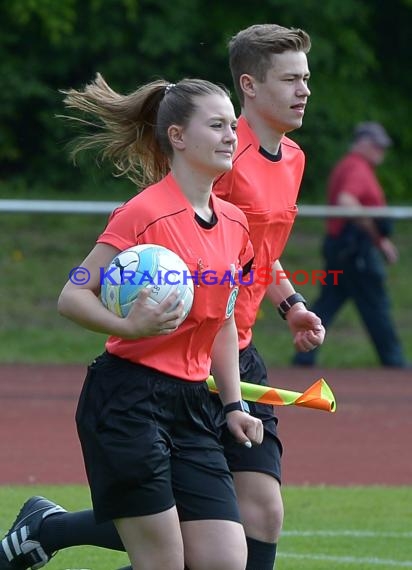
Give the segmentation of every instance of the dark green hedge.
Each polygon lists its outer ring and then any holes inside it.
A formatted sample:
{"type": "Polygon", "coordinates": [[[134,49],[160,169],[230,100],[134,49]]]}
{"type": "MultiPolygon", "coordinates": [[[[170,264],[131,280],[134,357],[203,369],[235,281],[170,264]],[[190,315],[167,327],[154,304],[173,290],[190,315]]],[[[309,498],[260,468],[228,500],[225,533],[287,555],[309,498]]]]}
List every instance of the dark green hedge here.
{"type": "Polygon", "coordinates": [[[198,76],[232,85],[227,63],[226,44],[231,35],[240,29],[254,23],[272,22],[305,29],[312,36],[313,46],[310,56],[312,96],[306,114],[304,127],[293,135],[307,153],[307,167],[302,193],[302,201],[309,203],[323,200],[324,184],[330,166],[345,149],[353,124],[361,120],[380,120],[395,140],[395,146],[379,171],[392,203],[407,202],[412,175],[409,160],[412,149],[412,131],[408,114],[412,82],[409,67],[412,53],[408,37],[412,13],[412,0],[324,0],[261,0],[255,3],[247,0],[58,0],[14,0],[1,5],[0,34],[0,173],[0,192],[3,197],[25,188],[37,196],[52,190],[62,194],[76,191],[80,195],[87,187],[104,185],[111,178],[86,163],[76,170],[69,162],[66,145],[74,134],[56,115],[63,111],[58,89],[81,86],[100,71],[117,90],[130,91],[143,82],[161,76],[173,81],[185,76],[198,76]]]}

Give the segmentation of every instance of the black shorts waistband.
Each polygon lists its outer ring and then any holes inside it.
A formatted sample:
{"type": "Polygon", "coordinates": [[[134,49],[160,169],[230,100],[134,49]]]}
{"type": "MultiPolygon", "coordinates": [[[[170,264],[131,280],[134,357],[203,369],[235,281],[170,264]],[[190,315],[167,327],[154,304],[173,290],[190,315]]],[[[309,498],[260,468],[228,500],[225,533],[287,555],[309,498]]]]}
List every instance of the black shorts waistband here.
{"type": "Polygon", "coordinates": [[[145,365],[140,363],[136,363],[122,357],[120,357],[111,353],[106,350],[106,351],[96,358],[94,362],[101,362],[121,368],[123,370],[129,370],[150,376],[154,379],[159,379],[181,384],[183,383],[187,386],[199,386],[205,384],[207,380],[189,380],[171,375],[167,373],[145,365]]]}

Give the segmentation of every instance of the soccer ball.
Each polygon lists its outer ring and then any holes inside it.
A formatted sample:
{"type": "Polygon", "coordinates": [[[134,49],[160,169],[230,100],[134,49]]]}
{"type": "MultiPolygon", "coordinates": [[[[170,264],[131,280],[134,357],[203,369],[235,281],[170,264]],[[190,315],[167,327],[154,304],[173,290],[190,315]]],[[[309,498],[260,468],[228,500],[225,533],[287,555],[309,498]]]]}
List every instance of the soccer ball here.
{"type": "Polygon", "coordinates": [[[174,291],[178,291],[178,297],[172,309],[183,299],[185,320],[193,304],[194,292],[193,280],[186,264],[176,253],[162,246],[151,244],[142,244],[127,249],[116,255],[109,265],[101,275],[101,300],[105,307],[120,317],[126,317],[133,303],[141,290],[147,287],[153,288],[147,300],[156,304],[164,300],[174,291]]]}

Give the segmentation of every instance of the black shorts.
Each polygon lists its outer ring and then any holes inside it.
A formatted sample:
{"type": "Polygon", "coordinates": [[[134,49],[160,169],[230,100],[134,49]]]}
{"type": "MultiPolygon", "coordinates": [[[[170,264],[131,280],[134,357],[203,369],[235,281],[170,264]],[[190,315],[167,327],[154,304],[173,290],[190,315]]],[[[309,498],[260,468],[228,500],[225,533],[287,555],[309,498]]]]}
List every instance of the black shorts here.
{"type": "Polygon", "coordinates": [[[162,374],[150,368],[104,353],[93,362],[89,368],[76,412],[76,421],[91,492],[96,521],[101,522],[118,518],[149,515],[165,511],[176,504],[181,521],[213,519],[240,521],[232,476],[228,468],[215,422],[218,403],[211,397],[205,382],[190,382],[162,374]]]}
{"type": "MultiPolygon", "coordinates": [[[[281,465],[282,445],[277,433],[277,426],[278,420],[275,416],[273,406],[271,405],[248,402],[251,415],[262,420],[264,428],[264,438],[262,444],[249,449],[237,443],[227,428],[223,426],[222,440],[224,444],[225,454],[231,472],[248,471],[265,473],[274,477],[281,483],[281,465]]],[[[267,378],[267,370],[262,358],[254,346],[252,343],[240,352],[239,359],[241,380],[263,385],[268,385],[267,378]]]]}

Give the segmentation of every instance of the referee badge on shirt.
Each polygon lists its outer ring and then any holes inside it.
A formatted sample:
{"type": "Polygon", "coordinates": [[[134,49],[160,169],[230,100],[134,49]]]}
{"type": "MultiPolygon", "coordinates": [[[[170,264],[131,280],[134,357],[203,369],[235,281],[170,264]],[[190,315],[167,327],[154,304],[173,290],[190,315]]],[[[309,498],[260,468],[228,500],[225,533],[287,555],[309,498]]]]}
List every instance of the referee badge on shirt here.
{"type": "Polygon", "coordinates": [[[226,310],[226,318],[230,318],[233,313],[237,296],[238,296],[239,291],[239,287],[237,286],[231,290],[228,300],[226,310]]]}

